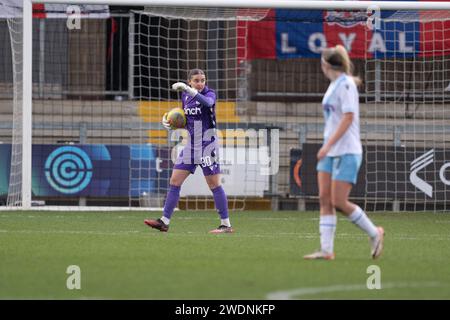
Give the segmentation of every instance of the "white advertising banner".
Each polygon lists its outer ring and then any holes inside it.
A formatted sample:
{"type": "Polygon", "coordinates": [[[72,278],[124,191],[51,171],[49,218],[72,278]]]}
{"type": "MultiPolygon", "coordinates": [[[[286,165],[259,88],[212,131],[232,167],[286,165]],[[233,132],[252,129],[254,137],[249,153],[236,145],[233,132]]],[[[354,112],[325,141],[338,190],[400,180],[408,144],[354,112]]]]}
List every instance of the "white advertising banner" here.
{"type": "MultiPolygon", "coordinates": [[[[81,18],[108,18],[110,17],[108,5],[78,5],[56,4],[33,4],[34,17],[41,18],[66,18],[75,14],[79,14],[81,18]]],[[[23,0],[0,0],[0,18],[8,18],[21,17],[23,8],[23,0]]]]}
{"type": "MultiPolygon", "coordinates": [[[[264,174],[265,163],[268,156],[266,149],[246,148],[220,148],[219,150],[221,173],[221,182],[225,191],[228,196],[249,196],[262,197],[264,193],[269,187],[269,175],[264,174]]],[[[200,164],[193,175],[189,176],[183,184],[180,193],[181,197],[190,196],[211,196],[212,194],[206,182],[200,164]]]]}

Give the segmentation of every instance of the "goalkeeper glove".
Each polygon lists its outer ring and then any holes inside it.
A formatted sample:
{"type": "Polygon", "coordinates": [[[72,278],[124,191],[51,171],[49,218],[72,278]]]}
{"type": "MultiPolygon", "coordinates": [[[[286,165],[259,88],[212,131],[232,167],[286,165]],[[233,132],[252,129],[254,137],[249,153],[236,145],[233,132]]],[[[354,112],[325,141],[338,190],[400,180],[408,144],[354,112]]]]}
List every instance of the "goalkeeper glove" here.
{"type": "Polygon", "coordinates": [[[194,97],[198,92],[196,89],[189,86],[182,82],[177,82],[172,85],[172,89],[178,91],[183,91],[187,92],[190,96],[194,97]]]}
{"type": "Polygon", "coordinates": [[[167,114],[169,113],[165,113],[163,116],[162,121],[162,125],[163,125],[165,129],[170,130],[171,130],[171,127],[169,122],[167,118],[167,114]]]}

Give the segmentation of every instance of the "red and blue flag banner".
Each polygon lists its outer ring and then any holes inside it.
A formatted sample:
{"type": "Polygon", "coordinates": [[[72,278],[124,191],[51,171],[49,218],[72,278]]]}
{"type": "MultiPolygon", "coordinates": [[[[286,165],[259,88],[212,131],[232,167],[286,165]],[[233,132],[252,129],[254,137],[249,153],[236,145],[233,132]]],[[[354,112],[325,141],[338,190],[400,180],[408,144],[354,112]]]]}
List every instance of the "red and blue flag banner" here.
{"type": "MultiPolygon", "coordinates": [[[[393,19],[400,14],[395,11],[381,11],[379,29],[370,29],[367,22],[367,15],[366,11],[320,10],[283,10],[275,9],[270,12],[263,21],[248,22],[246,59],[284,59],[308,57],[319,57],[323,49],[341,44],[348,50],[351,58],[390,57],[409,57],[436,56],[450,54],[450,19],[434,20],[427,19],[431,12],[414,11],[408,12],[408,19],[401,21],[393,19]]],[[[436,12],[431,13],[436,16],[436,12]]]]}

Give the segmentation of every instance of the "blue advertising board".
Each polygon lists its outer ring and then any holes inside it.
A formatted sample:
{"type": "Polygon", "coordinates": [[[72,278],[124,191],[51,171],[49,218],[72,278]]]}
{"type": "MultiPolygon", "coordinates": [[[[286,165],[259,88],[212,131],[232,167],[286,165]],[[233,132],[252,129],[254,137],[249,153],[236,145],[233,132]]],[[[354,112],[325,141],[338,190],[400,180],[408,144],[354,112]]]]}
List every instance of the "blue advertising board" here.
{"type": "MultiPolygon", "coordinates": [[[[168,165],[162,164],[160,159],[169,153],[165,150],[158,150],[150,145],[112,145],[95,144],[91,145],[33,145],[32,154],[32,196],[43,197],[121,197],[138,196],[144,192],[156,192],[155,188],[164,188],[169,174],[168,165]]],[[[0,164],[2,169],[0,175],[0,195],[5,196],[8,192],[10,173],[11,145],[3,143],[0,147],[0,164]]]]}

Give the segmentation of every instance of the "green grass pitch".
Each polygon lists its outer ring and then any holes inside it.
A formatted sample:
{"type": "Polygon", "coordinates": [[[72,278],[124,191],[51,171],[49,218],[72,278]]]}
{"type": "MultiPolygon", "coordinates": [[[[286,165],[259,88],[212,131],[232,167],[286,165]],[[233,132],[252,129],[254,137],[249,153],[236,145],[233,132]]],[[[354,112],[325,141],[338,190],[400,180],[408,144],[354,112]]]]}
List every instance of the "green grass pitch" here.
{"type": "Polygon", "coordinates": [[[207,232],[218,225],[217,212],[178,211],[174,213],[169,232],[163,233],[149,228],[142,222],[147,217],[157,218],[161,213],[129,212],[0,212],[0,299],[273,299],[450,299],[450,215],[443,213],[375,213],[369,215],[376,224],[384,226],[386,233],[384,253],[379,260],[371,260],[367,236],[343,217],[339,216],[335,243],[336,261],[304,261],[301,256],[319,248],[318,212],[232,212],[231,217],[235,234],[212,235],[207,232]],[[70,275],[66,272],[69,265],[78,265],[81,271],[81,289],[68,290],[65,283],[70,275]],[[372,265],[379,266],[381,289],[367,289],[367,279],[373,275],[366,270],[372,265]]]}

